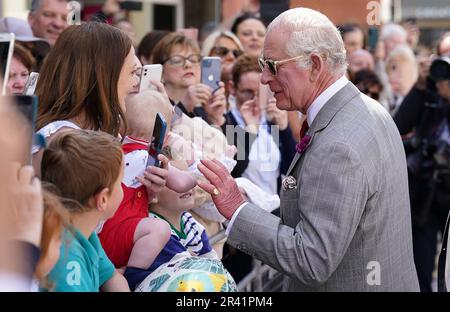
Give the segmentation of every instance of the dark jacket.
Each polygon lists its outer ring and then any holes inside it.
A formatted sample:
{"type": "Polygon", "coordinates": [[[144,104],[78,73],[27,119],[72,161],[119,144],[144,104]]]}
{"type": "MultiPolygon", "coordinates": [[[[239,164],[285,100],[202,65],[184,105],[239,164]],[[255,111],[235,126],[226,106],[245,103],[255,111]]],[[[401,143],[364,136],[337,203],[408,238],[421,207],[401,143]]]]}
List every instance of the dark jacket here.
{"type": "MultiPolygon", "coordinates": [[[[241,177],[243,173],[247,168],[249,163],[249,155],[250,149],[257,136],[258,135],[245,131],[243,128],[239,127],[237,122],[232,113],[228,112],[225,116],[226,121],[222,128],[223,133],[227,136],[228,143],[237,146],[245,146],[244,153],[245,157],[238,157],[242,160],[237,160],[237,155],[243,152],[238,150],[238,153],[235,157],[237,164],[231,173],[234,178],[241,177]],[[226,130],[227,126],[233,127],[227,132],[226,130]]],[[[281,155],[280,174],[284,174],[286,173],[295,154],[295,147],[296,143],[291,130],[288,128],[279,132],[279,140],[280,144],[279,147],[281,155]]],[[[278,183],[278,190],[280,189],[281,179],[279,176],[278,183]]],[[[271,130],[272,123],[268,122],[269,130],[271,130]]]]}
{"type": "Polygon", "coordinates": [[[439,144],[439,131],[445,122],[450,126],[450,105],[441,100],[436,94],[428,90],[423,90],[414,86],[402,103],[394,117],[395,122],[401,135],[405,135],[409,133],[413,133],[412,137],[404,140],[405,149],[407,157],[411,207],[412,211],[413,224],[417,226],[423,226],[428,220],[431,214],[436,215],[440,221],[439,227],[443,230],[445,224],[445,220],[449,209],[448,203],[450,199],[444,183],[448,179],[443,176],[439,178],[436,174],[441,175],[440,167],[435,158],[437,147],[439,144]]]}

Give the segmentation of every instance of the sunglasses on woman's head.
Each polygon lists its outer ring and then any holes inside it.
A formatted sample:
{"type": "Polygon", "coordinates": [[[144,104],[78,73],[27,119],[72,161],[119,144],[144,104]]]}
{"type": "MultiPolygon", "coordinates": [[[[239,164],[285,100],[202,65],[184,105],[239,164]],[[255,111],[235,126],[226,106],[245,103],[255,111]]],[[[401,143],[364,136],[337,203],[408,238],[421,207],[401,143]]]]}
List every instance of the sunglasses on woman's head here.
{"type": "Polygon", "coordinates": [[[218,46],[220,47],[215,47],[214,50],[217,55],[221,57],[225,57],[231,51],[235,58],[237,58],[244,53],[241,51],[237,49],[233,49],[231,50],[225,47],[222,47],[218,46]]]}

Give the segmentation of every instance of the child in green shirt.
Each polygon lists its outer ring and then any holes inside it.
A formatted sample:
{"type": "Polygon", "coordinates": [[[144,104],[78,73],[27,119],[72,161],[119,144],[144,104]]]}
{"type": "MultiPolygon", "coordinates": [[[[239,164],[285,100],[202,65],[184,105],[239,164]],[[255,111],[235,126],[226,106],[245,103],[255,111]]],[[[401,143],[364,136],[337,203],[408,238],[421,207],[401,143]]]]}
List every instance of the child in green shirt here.
{"type": "Polygon", "coordinates": [[[70,215],[71,228],[66,229],[63,236],[60,257],[56,265],[49,275],[49,281],[54,284],[54,291],[72,292],[125,291],[129,291],[128,285],[122,274],[117,271],[106,255],[100,243],[95,230],[100,222],[113,216],[123,197],[121,182],[124,170],[123,155],[120,142],[115,138],[103,132],[86,130],[67,130],[56,136],[50,141],[48,148],[44,153],[42,161],[42,180],[54,184],[57,188],[70,215]]]}

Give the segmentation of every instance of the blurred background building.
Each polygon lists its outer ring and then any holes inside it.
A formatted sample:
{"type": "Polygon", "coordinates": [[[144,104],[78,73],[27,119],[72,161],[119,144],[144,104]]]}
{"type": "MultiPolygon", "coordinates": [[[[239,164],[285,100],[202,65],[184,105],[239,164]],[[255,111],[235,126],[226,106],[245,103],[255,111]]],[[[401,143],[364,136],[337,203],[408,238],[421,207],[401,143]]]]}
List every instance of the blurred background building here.
{"type": "MultiPolygon", "coordinates": [[[[142,0],[137,2],[136,10],[127,11],[123,13],[134,25],[139,40],[147,32],[154,29],[162,29],[173,30],[192,27],[207,30],[219,25],[229,26],[232,22],[233,18],[243,11],[259,12],[263,20],[268,23],[277,15],[290,7],[303,6],[319,10],[327,15],[337,24],[349,22],[357,23],[366,29],[370,26],[367,19],[374,6],[378,9],[380,23],[386,23],[391,21],[400,22],[409,19],[415,20],[421,31],[421,43],[431,45],[446,30],[450,29],[450,6],[448,0],[325,0],[318,1],[314,0],[142,0]]],[[[31,0],[0,0],[0,16],[13,16],[21,18],[26,18],[31,0]]],[[[80,0],[84,15],[99,9],[104,0],[80,0]]]]}

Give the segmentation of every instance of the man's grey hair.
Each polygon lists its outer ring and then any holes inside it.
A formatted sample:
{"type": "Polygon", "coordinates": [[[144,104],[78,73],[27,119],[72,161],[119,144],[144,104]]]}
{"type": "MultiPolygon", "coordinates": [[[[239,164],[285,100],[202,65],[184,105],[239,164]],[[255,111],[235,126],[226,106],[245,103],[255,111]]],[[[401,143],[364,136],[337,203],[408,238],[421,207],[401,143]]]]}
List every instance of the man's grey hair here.
{"type": "MultiPolygon", "coordinates": [[[[31,4],[30,13],[32,13],[36,12],[39,8],[41,4],[41,0],[32,0],[31,4]]],[[[69,0],[60,0],[62,3],[62,1],[69,2],[69,0]]]]}
{"type": "Polygon", "coordinates": [[[301,69],[309,69],[312,65],[310,57],[313,53],[320,56],[328,66],[331,73],[336,77],[341,76],[346,72],[347,68],[346,53],[341,34],[333,23],[326,16],[319,12],[308,8],[295,8],[286,11],[279,15],[268,27],[267,33],[277,30],[282,27],[284,31],[288,31],[290,35],[286,42],[285,49],[286,54],[292,57],[304,55],[305,57],[299,59],[298,64],[301,69]]]}
{"type": "Polygon", "coordinates": [[[407,33],[406,31],[401,25],[393,23],[390,23],[383,26],[380,33],[380,40],[384,41],[385,40],[390,38],[393,36],[397,35],[401,37],[406,42],[407,37],[407,33]]]}
{"type": "Polygon", "coordinates": [[[41,3],[41,0],[32,0],[31,5],[30,12],[36,12],[38,10],[41,3]]]}

